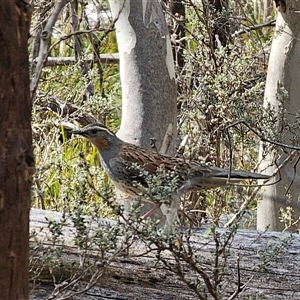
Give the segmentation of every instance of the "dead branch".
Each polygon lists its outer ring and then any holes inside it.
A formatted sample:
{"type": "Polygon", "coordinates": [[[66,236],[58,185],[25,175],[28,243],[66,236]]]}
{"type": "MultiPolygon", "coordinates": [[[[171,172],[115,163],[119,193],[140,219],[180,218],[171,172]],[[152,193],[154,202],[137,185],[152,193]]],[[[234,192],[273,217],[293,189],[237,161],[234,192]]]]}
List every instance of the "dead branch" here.
{"type": "MultiPolygon", "coordinates": [[[[72,57],[48,57],[44,65],[52,67],[53,66],[62,66],[73,65],[79,62],[78,61],[74,56],[70,56],[72,57]]],[[[111,54],[100,54],[99,57],[101,63],[114,64],[118,64],[119,62],[119,54],[117,53],[113,53],[111,54]]],[[[93,56],[89,56],[82,59],[87,63],[91,63],[93,62],[98,63],[98,60],[95,60],[93,56]]],[[[29,59],[29,63],[32,64],[36,62],[37,61],[29,59]]]]}
{"type": "MultiPolygon", "coordinates": [[[[76,121],[83,126],[93,123],[98,123],[99,121],[92,116],[84,112],[80,108],[76,106],[66,102],[64,103],[53,96],[49,96],[47,101],[44,102],[43,105],[45,109],[48,109],[54,112],[60,116],[64,118],[69,118],[75,121],[76,121]]],[[[39,91],[37,95],[38,97],[42,97],[46,95],[46,94],[40,91],[39,91]]]]}
{"type": "MultiPolygon", "coordinates": [[[[222,299],[233,299],[238,297],[245,298],[252,298],[258,295],[264,295],[264,299],[276,300],[289,299],[300,299],[300,279],[299,275],[300,259],[299,255],[300,239],[299,235],[295,234],[272,232],[259,233],[255,231],[245,230],[238,230],[231,245],[227,248],[228,256],[226,263],[226,268],[222,281],[223,290],[222,299]]],[[[179,264],[183,275],[187,281],[191,282],[192,276],[192,270],[187,268],[180,259],[176,261],[174,255],[160,253],[170,270],[157,263],[156,249],[146,253],[142,242],[131,246],[129,253],[115,257],[105,266],[106,270],[97,280],[96,285],[90,290],[81,295],[82,299],[89,299],[93,294],[99,299],[107,299],[107,295],[113,293],[115,299],[190,299],[197,299],[193,289],[180,280],[180,276],[175,273],[175,267],[179,264]]],[[[196,260],[196,264],[201,264],[203,270],[209,276],[213,276],[212,272],[216,246],[213,238],[209,231],[209,226],[191,230],[190,243],[191,250],[187,250],[185,260],[196,260]]],[[[62,217],[62,213],[31,209],[31,230],[37,233],[39,238],[43,240],[48,230],[48,223],[45,218],[59,221],[62,217]]],[[[50,273],[39,281],[32,294],[39,295],[41,290],[45,291],[42,298],[35,297],[35,299],[47,299],[55,289],[50,273]]],[[[63,271],[74,264],[78,250],[76,245],[71,252],[70,246],[61,258],[60,264],[63,271]]],[[[71,241],[75,231],[70,220],[68,228],[64,228],[65,241],[71,241]]],[[[116,221],[104,220],[95,222],[95,230],[104,224],[109,224],[116,227],[116,221]]],[[[216,229],[220,235],[227,235],[229,230],[221,229],[216,229]]],[[[181,251],[179,246],[173,245],[170,251],[181,251]]],[[[80,286],[89,287],[89,282],[81,282],[80,286]]],[[[63,282],[67,283],[67,279],[63,278],[63,282]]]]}
{"type": "Polygon", "coordinates": [[[31,81],[30,91],[31,93],[31,97],[32,101],[33,101],[42,72],[42,70],[46,61],[48,55],[48,51],[49,43],[52,33],[53,28],[61,11],[63,8],[70,0],[59,0],[54,4],[54,9],[51,15],[48,20],[44,29],[41,33],[41,40],[39,53],[37,61],[36,73],[35,74],[31,81]]]}
{"type": "Polygon", "coordinates": [[[234,32],[232,35],[232,37],[246,33],[250,33],[249,32],[261,29],[265,27],[271,27],[275,26],[276,20],[271,20],[271,21],[264,23],[251,26],[243,28],[234,32]]]}

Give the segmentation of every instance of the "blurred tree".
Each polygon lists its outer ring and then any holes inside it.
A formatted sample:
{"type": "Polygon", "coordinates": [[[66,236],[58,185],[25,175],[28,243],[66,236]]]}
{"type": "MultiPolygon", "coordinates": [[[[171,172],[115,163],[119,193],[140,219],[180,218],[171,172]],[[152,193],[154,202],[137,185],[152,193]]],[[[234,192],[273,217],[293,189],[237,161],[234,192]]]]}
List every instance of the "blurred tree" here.
{"type": "MultiPolygon", "coordinates": [[[[276,23],[276,29],[272,45],[268,68],[267,79],[264,100],[264,105],[267,110],[277,118],[276,130],[281,136],[281,142],[285,144],[298,146],[300,141],[298,120],[300,107],[299,97],[300,91],[299,66],[300,54],[300,45],[299,41],[300,35],[300,20],[297,12],[300,11],[300,3],[292,0],[285,1],[276,1],[279,8],[276,23]]],[[[258,230],[283,230],[286,224],[280,220],[282,210],[291,205],[294,210],[294,216],[293,218],[296,222],[299,216],[300,170],[297,159],[292,159],[280,169],[281,180],[273,185],[267,186],[263,194],[263,200],[259,202],[257,226],[258,230]]],[[[265,155],[264,146],[262,144],[260,154],[262,160],[261,169],[267,168],[267,173],[271,173],[289,156],[290,152],[286,147],[283,151],[276,151],[276,163],[274,163],[274,155],[270,152],[265,155]]]]}
{"type": "Polygon", "coordinates": [[[0,201],[0,283],[1,299],[5,300],[18,299],[28,299],[28,275],[29,253],[29,219],[31,184],[34,163],[32,151],[31,120],[31,113],[32,103],[30,98],[27,42],[29,31],[31,12],[31,6],[25,1],[9,1],[0,1],[0,50],[1,54],[0,61],[1,70],[0,74],[0,103],[1,107],[0,112],[0,201]]]}
{"type": "Polygon", "coordinates": [[[171,48],[170,40],[168,30],[162,9],[159,1],[143,1],[139,3],[128,0],[124,2],[110,1],[111,10],[114,18],[119,15],[118,19],[115,25],[119,51],[120,61],[120,72],[122,88],[122,120],[120,129],[118,135],[126,141],[149,148],[150,144],[150,139],[154,137],[156,139],[158,150],[161,146],[169,127],[170,128],[171,146],[169,152],[174,151],[174,143],[176,136],[176,89],[174,65],[171,48]]]}
{"type": "Polygon", "coordinates": [[[122,118],[121,125],[118,136],[125,141],[142,146],[150,149],[151,139],[155,139],[156,148],[163,153],[174,153],[176,137],[176,88],[174,64],[169,34],[164,14],[161,5],[159,1],[140,1],[128,0],[123,2],[111,0],[110,4],[112,16],[117,19],[115,26],[118,44],[120,61],[120,73],[122,88],[122,118]]]}

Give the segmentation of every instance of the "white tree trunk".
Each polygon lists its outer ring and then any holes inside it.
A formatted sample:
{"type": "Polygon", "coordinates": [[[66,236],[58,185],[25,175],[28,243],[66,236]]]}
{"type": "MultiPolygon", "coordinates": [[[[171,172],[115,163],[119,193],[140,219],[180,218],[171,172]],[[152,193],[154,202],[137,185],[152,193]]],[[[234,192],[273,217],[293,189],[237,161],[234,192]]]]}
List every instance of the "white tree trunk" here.
{"type": "MultiPolygon", "coordinates": [[[[267,108],[270,104],[278,115],[277,130],[281,130],[281,122],[279,121],[283,116],[281,107],[283,106],[286,111],[284,116],[290,124],[295,122],[295,116],[300,108],[300,100],[299,102],[300,88],[299,63],[300,57],[300,16],[298,12],[300,11],[300,1],[287,0],[285,13],[280,5],[277,18],[275,35],[273,40],[269,62],[267,79],[264,100],[264,106],[267,108]],[[280,88],[284,88],[288,93],[288,98],[282,102],[278,94],[280,88]]],[[[285,165],[281,170],[281,181],[273,185],[265,187],[263,195],[263,200],[259,202],[258,209],[257,229],[264,230],[268,227],[269,230],[282,230],[284,225],[279,219],[279,212],[281,207],[293,206],[295,210],[295,217],[299,218],[299,207],[298,200],[300,193],[300,173],[299,166],[294,166],[295,160],[285,165]],[[289,192],[289,200],[285,194],[286,188],[292,183],[289,192]]],[[[267,168],[266,172],[270,174],[276,169],[276,165],[272,164],[273,157],[269,154],[264,160],[261,169],[267,168]]],[[[279,165],[287,156],[289,152],[287,148],[285,153],[278,151],[277,164],[279,165]]],[[[282,140],[283,143],[291,145],[292,134],[285,134],[282,140]]]]}
{"type": "Polygon", "coordinates": [[[150,144],[150,138],[155,138],[159,150],[168,129],[169,127],[171,136],[173,149],[176,136],[176,89],[174,65],[172,54],[171,45],[167,27],[161,5],[157,0],[142,1],[128,0],[123,1],[115,0],[109,0],[113,17],[118,19],[115,26],[118,43],[120,59],[120,71],[122,87],[122,118],[121,127],[118,133],[119,137],[129,142],[149,148],[150,144]]]}
{"type": "MultiPolygon", "coordinates": [[[[174,65],[170,40],[165,18],[160,2],[156,0],[139,1],[133,0],[110,0],[109,2],[113,18],[117,19],[115,25],[119,51],[120,67],[120,73],[122,88],[122,116],[121,127],[117,134],[122,140],[150,149],[150,138],[156,139],[156,146],[159,151],[163,153],[173,153],[175,148],[176,134],[176,96],[177,92],[176,87],[174,65]]],[[[124,201],[125,213],[129,209],[128,205],[129,201],[124,201]]],[[[149,205],[145,205],[144,209],[142,213],[149,209],[149,205]]]]}

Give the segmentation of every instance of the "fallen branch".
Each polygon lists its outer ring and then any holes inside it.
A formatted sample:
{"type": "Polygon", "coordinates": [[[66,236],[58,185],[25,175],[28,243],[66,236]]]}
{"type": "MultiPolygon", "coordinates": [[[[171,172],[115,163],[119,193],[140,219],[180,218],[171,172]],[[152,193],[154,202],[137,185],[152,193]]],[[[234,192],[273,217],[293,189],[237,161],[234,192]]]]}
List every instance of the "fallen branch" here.
{"type": "MultiPolygon", "coordinates": [[[[72,57],[48,57],[44,65],[52,67],[53,66],[62,66],[73,65],[79,62],[78,61],[75,57],[70,56],[72,57]]],[[[111,54],[100,54],[100,61],[101,63],[114,64],[118,64],[119,62],[119,54],[117,53],[113,53],[111,54]]],[[[98,60],[94,60],[94,56],[89,56],[83,59],[86,63],[90,63],[95,62],[93,63],[98,63],[98,60]]],[[[33,62],[30,58],[29,63],[31,64],[36,63],[35,59],[33,62]]]]}

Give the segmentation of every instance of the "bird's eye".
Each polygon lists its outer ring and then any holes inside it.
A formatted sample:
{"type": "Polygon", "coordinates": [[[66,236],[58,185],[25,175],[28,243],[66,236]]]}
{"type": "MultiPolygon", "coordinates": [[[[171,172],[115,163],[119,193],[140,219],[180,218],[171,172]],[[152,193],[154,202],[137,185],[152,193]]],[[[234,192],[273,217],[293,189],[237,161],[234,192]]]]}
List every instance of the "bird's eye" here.
{"type": "Polygon", "coordinates": [[[93,134],[95,134],[99,131],[95,128],[91,130],[92,135],[93,134]]]}

